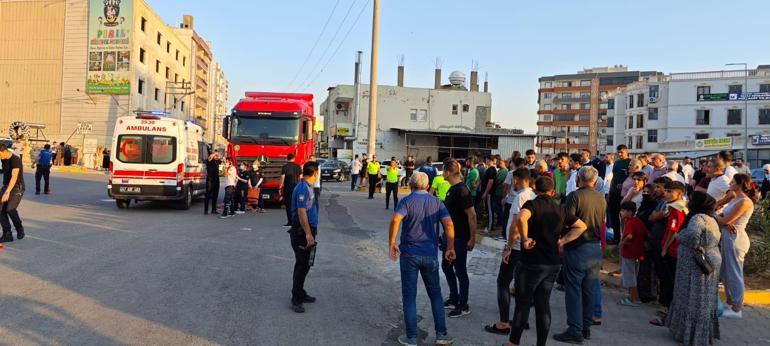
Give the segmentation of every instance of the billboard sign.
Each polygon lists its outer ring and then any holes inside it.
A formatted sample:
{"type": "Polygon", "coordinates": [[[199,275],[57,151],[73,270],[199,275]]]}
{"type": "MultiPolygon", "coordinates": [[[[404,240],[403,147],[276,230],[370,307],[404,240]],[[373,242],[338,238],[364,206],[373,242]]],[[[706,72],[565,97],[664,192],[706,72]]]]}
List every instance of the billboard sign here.
{"type": "Polygon", "coordinates": [[[697,95],[697,101],[761,101],[765,101],[770,100],[770,93],[766,92],[749,92],[745,93],[719,93],[701,94],[697,95]]]}
{"type": "Polygon", "coordinates": [[[752,141],[752,145],[758,146],[761,145],[770,145],[770,135],[753,135],[755,136],[751,136],[752,141]]]}
{"type": "Polygon", "coordinates": [[[133,0],[89,0],[87,73],[86,92],[90,94],[130,94],[130,39],[133,20],[133,0]]]}
{"type": "Polygon", "coordinates": [[[695,141],[695,145],[696,149],[704,149],[727,148],[732,148],[732,137],[721,137],[718,138],[699,139],[695,141]]]}

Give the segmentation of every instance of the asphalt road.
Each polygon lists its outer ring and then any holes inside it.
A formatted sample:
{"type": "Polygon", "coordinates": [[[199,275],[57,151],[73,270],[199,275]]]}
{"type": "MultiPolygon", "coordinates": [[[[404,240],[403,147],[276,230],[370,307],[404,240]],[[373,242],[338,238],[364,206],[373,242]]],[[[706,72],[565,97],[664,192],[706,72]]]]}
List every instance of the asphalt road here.
{"type": "MultiPolygon", "coordinates": [[[[176,210],[162,203],[142,203],[120,211],[106,195],[104,175],[53,173],[53,194],[36,196],[28,191],[20,209],[28,236],[25,240],[9,243],[0,253],[0,344],[165,344],[358,345],[391,344],[401,331],[400,290],[396,266],[385,259],[385,236],[359,227],[348,214],[348,210],[331,191],[323,193],[316,263],[309,275],[306,288],[319,302],[307,305],[305,315],[290,311],[291,272],[294,261],[287,234],[281,226],[286,220],[283,209],[271,209],[265,214],[245,214],[224,220],[202,214],[203,202],[196,202],[190,211],[176,210]]],[[[327,183],[325,189],[343,191],[343,184],[327,183]]],[[[32,175],[24,175],[28,185],[32,182],[32,175]]],[[[378,228],[385,232],[387,223],[378,228]]]]}

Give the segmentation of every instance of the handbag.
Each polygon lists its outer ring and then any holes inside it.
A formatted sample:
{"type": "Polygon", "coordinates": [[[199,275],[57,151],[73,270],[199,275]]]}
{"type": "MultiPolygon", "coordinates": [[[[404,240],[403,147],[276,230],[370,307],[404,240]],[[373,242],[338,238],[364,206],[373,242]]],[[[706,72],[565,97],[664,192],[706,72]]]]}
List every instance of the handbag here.
{"type": "Polygon", "coordinates": [[[693,255],[693,258],[703,274],[707,276],[713,273],[714,269],[713,265],[710,262],[703,253],[697,253],[693,255]]]}

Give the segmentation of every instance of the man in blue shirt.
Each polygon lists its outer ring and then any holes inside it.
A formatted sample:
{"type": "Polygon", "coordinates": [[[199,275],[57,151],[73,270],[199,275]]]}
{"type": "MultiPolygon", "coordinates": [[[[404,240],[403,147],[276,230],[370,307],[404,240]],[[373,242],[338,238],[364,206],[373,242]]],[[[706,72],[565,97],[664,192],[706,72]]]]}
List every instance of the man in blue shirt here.
{"type": "Polygon", "coordinates": [[[438,249],[439,235],[439,222],[443,225],[447,238],[446,259],[451,262],[456,256],[454,245],[454,224],[444,204],[426,191],[429,186],[428,175],[422,172],[417,172],[410,179],[409,183],[412,193],[401,200],[390,223],[389,234],[390,258],[396,262],[400,251],[400,260],[403,306],[406,335],[399,337],[399,342],[404,345],[417,345],[416,293],[418,273],[422,275],[431,304],[436,334],[436,344],[450,344],[454,341],[447,333],[439,275],[438,249]],[[402,220],[404,225],[401,231],[400,245],[396,244],[396,240],[402,220]]]}
{"type": "Polygon", "coordinates": [[[297,314],[305,311],[302,303],[314,303],[316,299],[308,294],[304,289],[305,280],[315,255],[315,237],[317,233],[318,217],[318,207],[315,200],[313,185],[319,177],[318,164],[314,162],[305,163],[302,173],[304,179],[294,188],[290,206],[291,210],[292,226],[289,232],[291,239],[291,245],[295,255],[295,262],[293,274],[292,301],[292,308],[297,314]]]}
{"type": "Polygon", "coordinates": [[[428,177],[428,187],[432,186],[433,181],[436,176],[438,175],[438,171],[432,164],[432,157],[428,156],[425,163],[419,168],[419,172],[425,173],[428,177]]]}
{"type": "Polygon", "coordinates": [[[35,162],[36,170],[35,176],[36,184],[36,195],[40,195],[40,184],[42,177],[44,181],[44,193],[49,195],[50,191],[50,171],[52,163],[52,154],[50,148],[51,148],[50,144],[45,144],[44,149],[40,151],[37,157],[35,162]]]}

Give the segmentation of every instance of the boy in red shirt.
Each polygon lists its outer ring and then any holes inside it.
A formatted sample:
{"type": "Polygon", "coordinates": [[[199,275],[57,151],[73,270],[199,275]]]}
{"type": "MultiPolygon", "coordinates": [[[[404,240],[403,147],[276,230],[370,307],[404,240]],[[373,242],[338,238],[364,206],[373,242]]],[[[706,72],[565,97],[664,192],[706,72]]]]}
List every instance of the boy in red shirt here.
{"type": "Polygon", "coordinates": [[[665,199],[667,203],[665,232],[661,244],[661,268],[657,271],[660,284],[660,290],[659,301],[664,307],[668,308],[673,297],[677,260],[677,252],[679,244],[677,237],[679,231],[689,211],[682,197],[686,187],[680,182],[674,181],[665,184],[665,199]]]}
{"type": "Polygon", "coordinates": [[[644,258],[645,242],[648,231],[642,220],[635,216],[636,210],[636,204],[633,202],[626,202],[621,204],[620,209],[620,215],[624,225],[622,238],[620,243],[621,265],[621,271],[622,275],[621,280],[622,286],[628,290],[628,296],[618,302],[619,305],[637,307],[641,304],[637,288],[637,279],[640,261],[644,258]]]}

